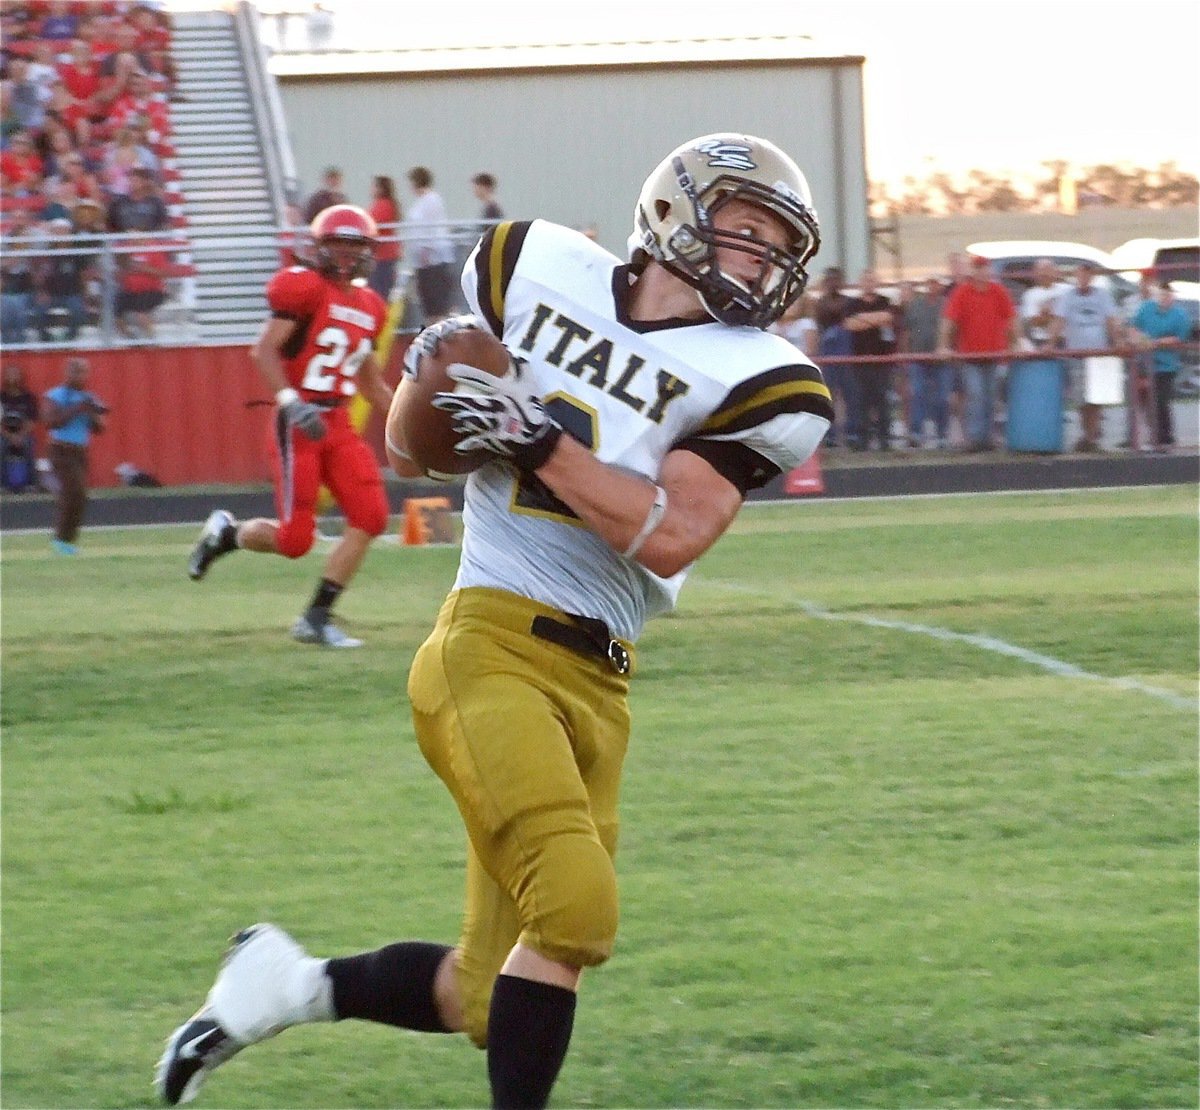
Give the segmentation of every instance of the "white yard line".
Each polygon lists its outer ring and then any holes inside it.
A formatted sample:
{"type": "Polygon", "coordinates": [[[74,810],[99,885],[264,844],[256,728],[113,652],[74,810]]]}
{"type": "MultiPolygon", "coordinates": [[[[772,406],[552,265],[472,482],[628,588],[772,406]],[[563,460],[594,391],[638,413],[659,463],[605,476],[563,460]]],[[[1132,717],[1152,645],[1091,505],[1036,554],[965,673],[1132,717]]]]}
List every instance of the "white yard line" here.
{"type": "MultiPolygon", "coordinates": [[[[982,633],[963,633],[939,627],[857,613],[841,613],[829,610],[811,601],[767,593],[738,583],[696,576],[692,580],[716,589],[753,596],[795,609],[814,619],[855,623],[871,627],[926,636],[946,642],[964,643],[979,649],[1014,658],[1059,676],[1097,682],[1120,689],[1138,692],[1183,709],[1197,710],[1197,701],[1166,689],[1150,685],[1133,678],[1100,675],[1083,669],[1076,665],[982,633]]],[[[820,503],[924,498],[979,497],[981,493],[936,493],[924,495],[894,495],[837,499],[821,498],[820,503]]],[[[135,531],[148,528],[188,527],[194,529],[195,525],[175,525],[157,523],[97,526],[95,531],[135,531]]],[[[1088,493],[1103,492],[1098,487],[1073,490],[1021,490],[991,491],[994,495],[1088,493]]],[[[749,501],[745,507],[803,503],[803,499],[790,498],[785,501],[749,501]]],[[[20,529],[6,533],[13,536],[45,532],[45,529],[20,529]]],[[[398,543],[398,538],[385,534],[384,542],[398,543]]],[[[1106,487],[1105,491],[1130,487],[1106,487]]]]}
{"type": "Polygon", "coordinates": [[[1100,675],[1083,669],[1074,664],[1005,641],[983,633],[963,633],[940,627],[858,613],[841,613],[827,609],[809,600],[792,598],[765,592],[739,583],[696,576],[693,580],[712,588],[755,597],[795,609],[814,619],[861,624],[865,626],[920,635],[947,642],[963,643],[979,649],[1014,658],[1062,677],[1092,681],[1153,697],[1179,708],[1196,711],[1198,702],[1170,690],[1150,685],[1133,678],[1100,675]]]}
{"type": "Polygon", "coordinates": [[[1129,486],[1000,489],[971,491],[941,491],[926,493],[913,493],[861,495],[841,497],[797,495],[780,498],[764,498],[744,501],[741,511],[759,507],[771,507],[783,505],[826,504],[845,504],[860,502],[945,499],[993,496],[997,497],[1109,493],[1138,490],[1154,490],[1171,489],[1183,483],[1157,483],[1129,486]]]}

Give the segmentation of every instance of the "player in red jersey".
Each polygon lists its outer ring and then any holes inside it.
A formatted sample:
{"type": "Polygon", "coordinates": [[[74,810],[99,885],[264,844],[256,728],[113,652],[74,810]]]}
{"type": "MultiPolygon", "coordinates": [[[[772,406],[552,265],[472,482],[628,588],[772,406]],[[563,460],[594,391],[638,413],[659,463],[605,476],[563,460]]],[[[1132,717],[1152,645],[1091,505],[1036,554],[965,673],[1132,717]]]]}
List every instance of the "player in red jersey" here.
{"type": "Polygon", "coordinates": [[[315,510],[321,485],[328,487],[346,518],[345,532],[326,560],[322,578],[307,610],[296,620],[291,635],[302,642],[342,648],[361,646],[361,641],[345,634],[330,620],[332,606],[358,570],[373,539],[387,528],[389,509],[375,453],[352,427],[347,402],[359,391],[377,408],[386,413],[392,397],[373,354],[373,345],[385,322],[387,306],[374,291],[354,282],[372,267],[377,227],[366,211],[351,205],[337,205],[320,212],[310,227],[315,256],[305,263],[280,270],[267,285],[267,299],[272,312],[250,354],[277,402],[271,442],[278,519],[255,518],[238,523],[226,509],[211,513],[189,560],[189,577],[199,581],[215,559],[239,548],[297,559],[309,551],[316,536],[315,510]]]}

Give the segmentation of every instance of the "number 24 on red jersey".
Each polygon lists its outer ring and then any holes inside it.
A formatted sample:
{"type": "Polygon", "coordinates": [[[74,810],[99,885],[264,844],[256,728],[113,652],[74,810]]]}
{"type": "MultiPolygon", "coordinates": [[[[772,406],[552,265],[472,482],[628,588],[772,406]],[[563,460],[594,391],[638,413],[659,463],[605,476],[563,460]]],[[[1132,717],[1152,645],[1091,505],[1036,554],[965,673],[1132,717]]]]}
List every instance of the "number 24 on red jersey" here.
{"type": "Polygon", "coordinates": [[[289,384],[310,396],[350,397],[357,392],[355,375],[372,350],[386,317],[386,304],[373,290],[358,286],[339,286],[316,271],[305,267],[291,267],[277,273],[267,287],[267,297],[273,316],[297,321],[297,329],[282,352],[289,384]]]}

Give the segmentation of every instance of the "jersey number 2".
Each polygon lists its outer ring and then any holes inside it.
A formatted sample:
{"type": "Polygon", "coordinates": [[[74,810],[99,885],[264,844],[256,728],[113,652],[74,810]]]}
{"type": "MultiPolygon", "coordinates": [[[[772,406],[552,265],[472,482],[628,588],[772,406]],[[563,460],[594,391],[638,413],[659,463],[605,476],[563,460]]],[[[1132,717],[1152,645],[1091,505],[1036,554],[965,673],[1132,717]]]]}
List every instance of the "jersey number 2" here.
{"type": "Polygon", "coordinates": [[[370,338],[362,337],[353,352],[347,355],[350,347],[350,338],[343,328],[328,325],[316,337],[315,344],[319,351],[307,363],[301,388],[316,392],[333,392],[341,373],[340,392],[351,396],[355,391],[355,386],[351,380],[372,350],[370,338]]]}
{"type": "MultiPolygon", "coordinates": [[[[598,448],[598,432],[596,411],[571,396],[561,393],[546,398],[544,404],[547,411],[573,438],[593,452],[598,448]]],[[[518,479],[512,502],[512,510],[577,523],[579,519],[576,513],[557,497],[550,490],[536,475],[522,475],[518,479]]]]}

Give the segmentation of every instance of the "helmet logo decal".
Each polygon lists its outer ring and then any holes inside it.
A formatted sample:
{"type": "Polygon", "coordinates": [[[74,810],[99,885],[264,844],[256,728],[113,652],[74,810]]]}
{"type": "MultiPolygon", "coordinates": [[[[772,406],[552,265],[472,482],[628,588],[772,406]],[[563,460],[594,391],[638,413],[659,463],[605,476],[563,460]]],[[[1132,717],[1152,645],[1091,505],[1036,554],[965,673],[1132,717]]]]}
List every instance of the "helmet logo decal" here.
{"type": "Polygon", "coordinates": [[[804,206],[804,201],[787,182],[781,180],[774,182],[773,189],[795,203],[804,206]]]}
{"type": "Polygon", "coordinates": [[[752,148],[746,145],[713,139],[700,143],[696,148],[699,152],[708,156],[708,166],[743,171],[756,170],[757,165],[750,156],[752,148]]]}

